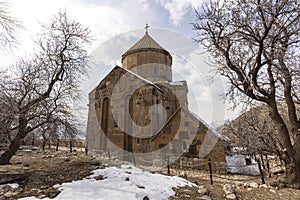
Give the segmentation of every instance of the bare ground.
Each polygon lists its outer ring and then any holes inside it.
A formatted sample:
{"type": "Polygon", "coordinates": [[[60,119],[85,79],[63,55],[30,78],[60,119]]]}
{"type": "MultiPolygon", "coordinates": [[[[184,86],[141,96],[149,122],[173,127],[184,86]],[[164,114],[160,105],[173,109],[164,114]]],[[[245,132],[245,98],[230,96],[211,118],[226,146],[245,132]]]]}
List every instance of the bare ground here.
{"type": "MultiPolygon", "coordinates": [[[[29,196],[46,197],[54,198],[59,193],[56,189],[52,187],[53,185],[82,179],[91,174],[91,171],[98,168],[103,168],[106,162],[98,161],[79,150],[76,152],[70,153],[66,150],[57,152],[53,150],[48,150],[44,152],[39,150],[31,152],[22,152],[13,157],[12,162],[13,165],[22,166],[29,166],[30,176],[15,182],[20,185],[17,194],[6,198],[0,197],[3,199],[16,199],[29,196]]],[[[237,175],[215,175],[213,184],[211,186],[208,173],[194,170],[185,170],[186,176],[187,179],[199,185],[204,185],[208,190],[209,195],[213,199],[225,199],[222,188],[225,183],[233,185],[238,199],[265,199],[296,200],[300,199],[300,190],[288,188],[281,188],[274,186],[269,186],[279,178],[275,177],[266,180],[268,184],[261,186],[261,181],[259,177],[253,177],[237,175]],[[257,188],[249,187],[249,182],[256,182],[260,186],[257,188]]],[[[176,193],[177,199],[183,199],[184,193],[188,191],[185,187],[175,189],[176,193]]],[[[176,170],[172,170],[172,175],[182,175],[184,171],[176,170]]],[[[197,188],[194,188],[195,192],[192,194],[190,199],[197,199],[197,188]]]]}
{"type": "MultiPolygon", "coordinates": [[[[279,180],[283,178],[283,175],[274,176],[271,178],[265,178],[266,184],[262,184],[261,177],[245,176],[246,175],[214,174],[213,177],[213,185],[211,185],[210,180],[209,174],[206,172],[194,170],[185,170],[184,172],[180,170],[173,170],[171,175],[177,175],[179,176],[185,173],[185,177],[190,181],[198,184],[199,185],[204,185],[208,189],[210,197],[217,200],[222,199],[226,199],[223,190],[223,186],[228,183],[233,186],[237,199],[242,200],[267,200],[271,199],[282,200],[300,200],[300,190],[296,189],[288,188],[281,185],[279,180]],[[255,183],[259,186],[256,188],[250,186],[250,183],[255,183]]],[[[180,189],[182,190],[177,190],[177,194],[184,190],[180,189]]]]}

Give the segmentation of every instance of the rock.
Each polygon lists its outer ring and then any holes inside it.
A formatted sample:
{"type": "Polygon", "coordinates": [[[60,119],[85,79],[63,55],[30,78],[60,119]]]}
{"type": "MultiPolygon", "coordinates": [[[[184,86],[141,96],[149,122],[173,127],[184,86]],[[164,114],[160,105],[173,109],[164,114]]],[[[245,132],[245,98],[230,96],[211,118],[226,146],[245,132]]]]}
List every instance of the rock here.
{"type": "Polygon", "coordinates": [[[244,186],[244,183],[242,182],[235,182],[235,186],[237,187],[244,186]]]}
{"type": "Polygon", "coordinates": [[[4,196],[8,198],[10,198],[20,193],[17,192],[9,191],[5,193],[4,196]]]}
{"type": "Polygon", "coordinates": [[[235,200],[236,199],[236,195],[234,194],[229,194],[225,196],[227,197],[225,198],[230,199],[234,199],[235,200]]]}
{"type": "Polygon", "coordinates": [[[147,196],[143,197],[143,200],[149,200],[149,198],[150,197],[147,196]]]}
{"type": "Polygon", "coordinates": [[[234,194],[234,190],[232,186],[230,184],[226,184],[223,186],[223,190],[226,195],[230,194],[234,194]]]}
{"type": "Polygon", "coordinates": [[[209,195],[205,195],[196,199],[203,200],[211,200],[211,197],[209,195]]]}
{"type": "Polygon", "coordinates": [[[279,185],[280,181],[278,180],[272,182],[271,181],[270,186],[275,187],[277,187],[279,185]]]}
{"type": "Polygon", "coordinates": [[[145,187],[144,186],[136,185],[137,187],[141,189],[145,189],[145,187]]]}
{"type": "Polygon", "coordinates": [[[44,194],[50,198],[55,198],[61,191],[58,190],[58,189],[51,187],[50,188],[44,191],[44,194]]]}
{"type": "Polygon", "coordinates": [[[276,194],[276,191],[272,189],[270,189],[270,192],[272,192],[276,194]]]}
{"type": "Polygon", "coordinates": [[[8,185],[4,184],[5,185],[0,185],[0,192],[6,193],[8,191],[12,189],[12,187],[8,185]]]}
{"type": "Polygon", "coordinates": [[[188,194],[190,195],[194,193],[195,192],[191,189],[185,189],[184,188],[183,193],[188,194]]]}
{"type": "Polygon", "coordinates": [[[274,175],[280,174],[284,173],[284,171],[282,167],[281,166],[277,166],[272,168],[271,167],[270,172],[274,175]]]}
{"type": "Polygon", "coordinates": [[[243,182],[235,182],[235,186],[237,189],[241,189],[245,188],[245,186],[243,182]]]}
{"type": "Polygon", "coordinates": [[[180,196],[180,199],[191,199],[191,196],[187,194],[184,194],[180,196]]]}
{"type": "Polygon", "coordinates": [[[299,191],[300,187],[300,184],[298,183],[296,183],[289,186],[294,189],[298,189],[299,191]]]}
{"type": "Polygon", "coordinates": [[[43,190],[48,189],[48,186],[41,186],[40,189],[43,190]]]}
{"type": "Polygon", "coordinates": [[[236,197],[235,192],[233,188],[230,184],[226,184],[223,186],[223,190],[225,194],[227,199],[236,199],[236,197]]]}
{"type": "Polygon", "coordinates": [[[37,197],[40,199],[42,199],[48,197],[44,194],[42,194],[37,197]]]}
{"type": "Polygon", "coordinates": [[[263,184],[258,187],[263,188],[267,189],[269,187],[265,184],[263,184]]]}
{"type": "Polygon", "coordinates": [[[15,188],[14,191],[18,193],[21,193],[25,190],[23,188],[17,187],[19,188],[15,188]]]}
{"type": "Polygon", "coordinates": [[[278,184],[278,188],[281,189],[286,187],[286,184],[283,182],[279,182],[278,184]]]}
{"type": "Polygon", "coordinates": [[[252,182],[248,184],[250,185],[249,186],[253,188],[258,188],[259,186],[256,182],[252,182]]]}
{"type": "Polygon", "coordinates": [[[200,188],[199,187],[198,192],[200,196],[207,195],[208,193],[207,189],[205,188],[200,188]]]}
{"type": "Polygon", "coordinates": [[[35,188],[31,189],[30,191],[36,194],[42,193],[42,190],[35,188]]]}
{"type": "Polygon", "coordinates": [[[125,181],[129,181],[130,180],[129,177],[126,177],[125,181]]]}
{"type": "Polygon", "coordinates": [[[102,176],[104,175],[101,175],[93,177],[95,180],[103,180],[107,178],[108,177],[102,176]]]}
{"type": "Polygon", "coordinates": [[[204,188],[204,185],[199,185],[198,188],[204,188]]]}

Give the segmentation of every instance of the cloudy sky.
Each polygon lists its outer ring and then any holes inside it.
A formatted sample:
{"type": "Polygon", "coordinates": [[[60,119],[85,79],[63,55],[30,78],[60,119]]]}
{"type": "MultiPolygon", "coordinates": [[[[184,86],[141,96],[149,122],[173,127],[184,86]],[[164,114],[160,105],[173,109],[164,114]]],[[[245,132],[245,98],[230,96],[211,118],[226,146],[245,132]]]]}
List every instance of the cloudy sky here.
{"type": "Polygon", "coordinates": [[[18,56],[30,55],[34,47],[33,41],[40,30],[40,23],[48,20],[61,9],[66,10],[69,16],[90,28],[94,41],[88,48],[89,53],[96,56],[94,61],[95,65],[91,67],[91,75],[82,86],[84,90],[83,95],[84,103],[87,103],[87,93],[92,90],[106,73],[116,64],[120,64],[120,56],[135,43],[145,33],[143,28],[147,22],[151,26],[149,30],[150,35],[172,54],[173,59],[174,79],[179,80],[186,79],[189,85],[189,90],[190,108],[196,113],[209,123],[213,121],[218,121],[235,116],[233,112],[227,110],[219,96],[224,90],[224,83],[218,78],[212,83],[209,77],[214,75],[210,72],[211,68],[206,64],[207,58],[200,46],[191,39],[196,37],[196,33],[192,28],[191,23],[195,21],[194,9],[200,8],[203,0],[50,0],[9,0],[12,14],[22,22],[25,29],[19,32],[18,36],[20,45],[12,53],[6,52],[0,52],[1,66],[12,64],[18,56]]]}

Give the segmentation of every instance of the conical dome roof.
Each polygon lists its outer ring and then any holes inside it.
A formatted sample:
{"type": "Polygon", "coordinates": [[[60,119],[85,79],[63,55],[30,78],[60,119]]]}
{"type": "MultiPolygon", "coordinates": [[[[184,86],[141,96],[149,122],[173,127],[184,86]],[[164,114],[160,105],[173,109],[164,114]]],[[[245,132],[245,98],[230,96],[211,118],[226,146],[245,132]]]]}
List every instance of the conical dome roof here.
{"type": "Polygon", "coordinates": [[[158,44],[147,32],[140,40],[131,47],[128,51],[130,51],[138,49],[149,48],[153,48],[157,49],[166,50],[158,44]]]}
{"type": "Polygon", "coordinates": [[[164,52],[165,54],[169,54],[170,53],[166,50],[159,44],[146,32],[144,36],[137,42],[128,50],[121,56],[124,57],[128,55],[137,51],[152,50],[156,50],[164,52]]]}
{"type": "Polygon", "coordinates": [[[148,64],[158,64],[166,66],[171,67],[172,63],[172,57],[170,53],[166,50],[159,44],[149,35],[147,31],[146,31],[145,35],[130,48],[122,55],[122,64],[123,68],[130,70],[136,67],[137,66],[148,64]]]}

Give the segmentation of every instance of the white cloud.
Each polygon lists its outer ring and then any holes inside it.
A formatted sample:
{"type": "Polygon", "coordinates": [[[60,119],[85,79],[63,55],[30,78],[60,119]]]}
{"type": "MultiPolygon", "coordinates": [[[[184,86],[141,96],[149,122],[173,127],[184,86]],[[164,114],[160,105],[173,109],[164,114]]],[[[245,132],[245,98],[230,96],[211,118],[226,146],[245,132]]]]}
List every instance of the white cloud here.
{"type": "MultiPolygon", "coordinates": [[[[182,35],[188,33],[189,27],[181,21],[192,22],[191,14],[192,8],[199,8],[204,0],[158,0],[154,1],[144,0],[129,0],[125,1],[107,0],[53,0],[49,1],[31,0],[10,0],[11,7],[11,11],[16,17],[22,21],[25,28],[18,36],[20,44],[18,48],[14,53],[9,55],[0,52],[1,67],[14,63],[17,57],[32,53],[34,45],[32,41],[36,38],[36,34],[40,29],[39,22],[46,22],[61,9],[66,11],[71,18],[89,27],[95,40],[89,48],[89,52],[95,52],[97,47],[105,47],[105,49],[97,49],[99,53],[97,55],[100,60],[101,64],[100,68],[93,68],[90,79],[96,79],[86,84],[90,87],[86,90],[88,92],[98,84],[101,73],[113,62],[117,59],[138,39],[143,35],[145,23],[149,23],[151,27],[149,31],[150,35],[172,54],[191,62],[197,67],[201,67],[201,73],[208,74],[207,66],[203,61],[203,57],[195,54],[189,55],[199,45],[188,39],[192,36],[182,35]],[[127,34],[129,31],[138,29],[138,37],[129,34],[130,37],[115,37],[122,33],[127,34]],[[158,29],[154,27],[162,27],[165,29],[158,29]],[[104,42],[112,42],[108,45],[104,42]]],[[[201,113],[205,113],[204,118],[210,121],[211,117],[211,106],[206,106],[205,102],[209,102],[210,95],[205,88],[195,93],[197,100],[201,101],[201,113]]],[[[197,89],[197,84],[201,86],[201,82],[196,73],[190,73],[185,69],[185,78],[190,79],[192,84],[190,87],[197,89]]],[[[87,99],[87,94],[84,94],[84,99],[87,99]]]]}
{"type": "Polygon", "coordinates": [[[160,0],[156,0],[169,12],[170,16],[170,20],[171,20],[173,24],[178,25],[181,21],[185,14],[192,8],[198,8],[201,6],[202,2],[201,0],[160,0]]]}

